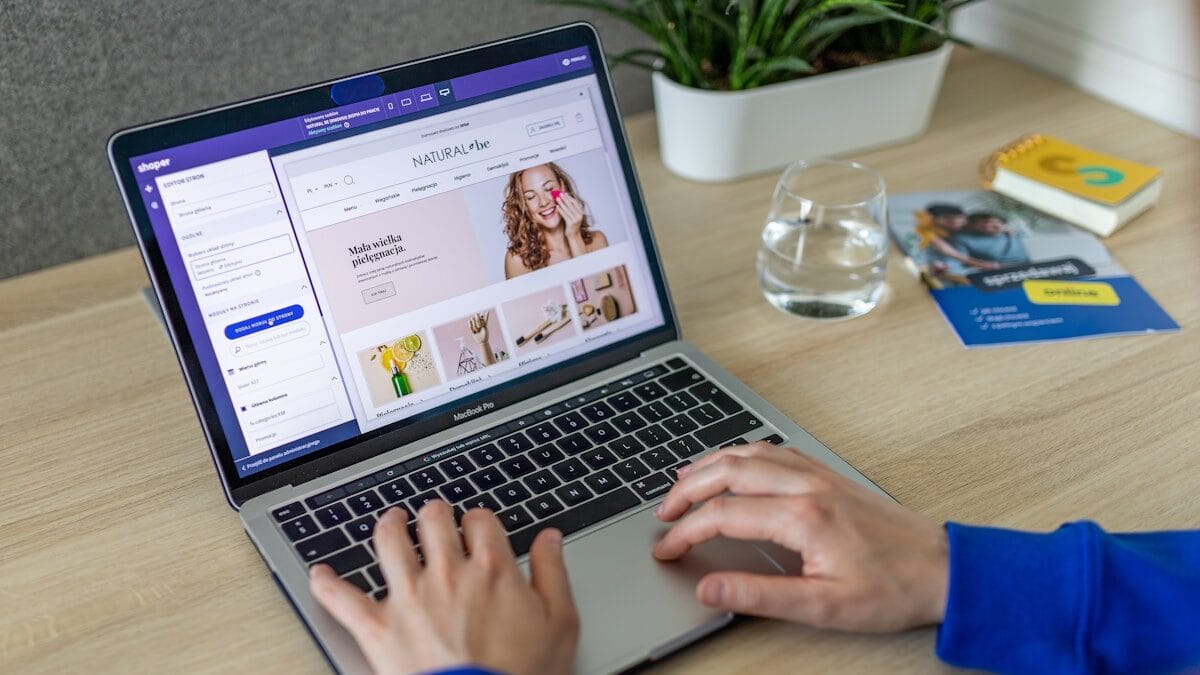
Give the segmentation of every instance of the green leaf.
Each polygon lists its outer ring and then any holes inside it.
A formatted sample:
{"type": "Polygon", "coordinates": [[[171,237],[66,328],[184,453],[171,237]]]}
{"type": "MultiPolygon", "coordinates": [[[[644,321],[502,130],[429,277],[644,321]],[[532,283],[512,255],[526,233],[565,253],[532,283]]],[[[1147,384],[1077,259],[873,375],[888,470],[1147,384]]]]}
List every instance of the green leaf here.
{"type": "Polygon", "coordinates": [[[812,73],[814,70],[810,63],[797,57],[782,57],[774,59],[761,61],[748,69],[744,77],[744,88],[750,88],[763,85],[770,76],[778,74],[812,73]]]}

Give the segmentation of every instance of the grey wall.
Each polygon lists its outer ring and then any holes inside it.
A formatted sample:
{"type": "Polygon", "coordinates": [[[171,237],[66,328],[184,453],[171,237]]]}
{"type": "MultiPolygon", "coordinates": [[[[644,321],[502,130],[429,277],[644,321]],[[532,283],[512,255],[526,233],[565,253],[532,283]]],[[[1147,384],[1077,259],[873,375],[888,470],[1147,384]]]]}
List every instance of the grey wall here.
{"type": "MultiPolygon", "coordinates": [[[[203,2],[194,0],[162,0],[138,3],[109,0],[0,0],[0,279],[132,244],[131,230],[104,155],[105,139],[117,128],[397,62],[581,18],[594,20],[610,54],[642,41],[630,28],[580,11],[523,0],[303,0],[203,2]]],[[[621,67],[614,75],[622,107],[627,114],[651,107],[646,74],[621,67]]]]}

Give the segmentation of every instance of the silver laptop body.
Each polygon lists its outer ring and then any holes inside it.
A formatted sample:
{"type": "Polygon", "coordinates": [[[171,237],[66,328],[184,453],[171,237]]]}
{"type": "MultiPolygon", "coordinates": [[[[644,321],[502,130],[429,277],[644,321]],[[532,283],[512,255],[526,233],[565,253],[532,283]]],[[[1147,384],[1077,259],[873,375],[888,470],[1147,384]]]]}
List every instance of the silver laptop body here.
{"type": "Polygon", "coordinates": [[[660,658],[729,623],[733,616],[703,607],[693,598],[697,580],[712,569],[741,569],[770,574],[798,570],[798,559],[778,550],[722,539],[702,545],[677,564],[658,563],[649,550],[665,528],[651,514],[680,466],[722,446],[765,439],[794,446],[877,492],[870,481],[691,345],[680,340],[597,36],[589,24],[571,25],[116,133],[108,144],[111,161],[227,497],[276,582],[336,671],[370,671],[353,640],[308,593],[308,565],[326,561],[377,598],[385,593],[368,541],[373,518],[393,504],[411,511],[430,495],[470,506],[495,503],[523,562],[532,534],[549,525],[565,530],[565,557],[583,624],[576,672],[612,673],[660,658]],[[510,278],[516,259],[496,243],[498,202],[535,171],[561,168],[547,199],[536,185],[518,195],[553,220],[562,191],[581,194],[605,246],[510,278]],[[414,225],[431,222],[479,242],[481,268],[449,259],[461,251],[414,225]],[[477,342],[467,315],[492,320],[494,347],[477,342]],[[428,326],[403,322],[468,297],[428,326]],[[434,299],[418,308],[394,309],[424,294],[434,299]]]}

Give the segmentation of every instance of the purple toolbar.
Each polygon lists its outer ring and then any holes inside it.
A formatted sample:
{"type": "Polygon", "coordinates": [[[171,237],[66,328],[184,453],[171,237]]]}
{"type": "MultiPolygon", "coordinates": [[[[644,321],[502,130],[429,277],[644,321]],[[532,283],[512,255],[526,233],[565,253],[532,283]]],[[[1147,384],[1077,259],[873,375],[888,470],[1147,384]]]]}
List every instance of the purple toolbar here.
{"type": "Polygon", "coordinates": [[[367,100],[175,147],[167,150],[130,159],[142,182],[149,182],[156,174],[178,171],[248,153],[330,135],[376,122],[438,107],[440,100],[461,101],[537,81],[593,68],[586,46],[487,70],[453,79],[441,85],[431,84],[367,100]]]}

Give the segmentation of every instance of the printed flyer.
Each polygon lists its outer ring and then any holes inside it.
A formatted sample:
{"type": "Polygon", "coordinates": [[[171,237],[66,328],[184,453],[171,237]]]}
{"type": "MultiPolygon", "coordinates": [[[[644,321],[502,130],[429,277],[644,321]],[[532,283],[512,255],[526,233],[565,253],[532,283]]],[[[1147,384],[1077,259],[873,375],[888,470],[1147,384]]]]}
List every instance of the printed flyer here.
{"type": "Polygon", "coordinates": [[[1118,265],[1095,236],[991,191],[944,191],[901,194],[890,197],[889,224],[893,237],[930,291],[940,310],[966,347],[988,346],[1158,332],[1179,330],[1178,326],[1125,270],[1118,265]]]}

